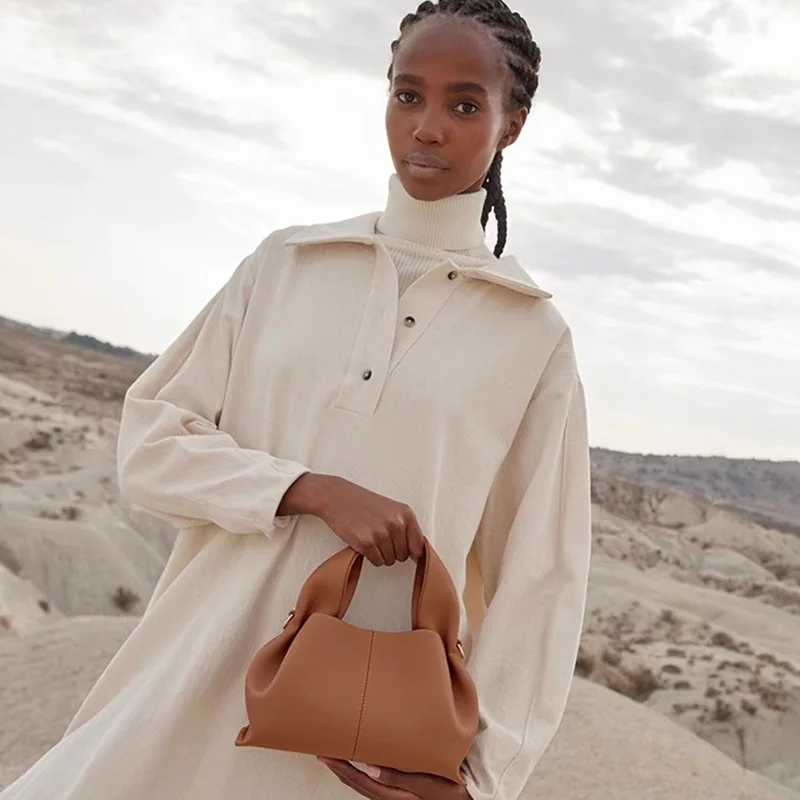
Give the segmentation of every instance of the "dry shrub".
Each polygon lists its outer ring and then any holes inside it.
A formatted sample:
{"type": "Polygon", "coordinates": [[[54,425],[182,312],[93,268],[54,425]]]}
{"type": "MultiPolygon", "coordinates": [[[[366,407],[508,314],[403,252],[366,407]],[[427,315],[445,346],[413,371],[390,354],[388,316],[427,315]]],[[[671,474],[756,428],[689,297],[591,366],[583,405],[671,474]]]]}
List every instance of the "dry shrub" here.
{"type": "Polygon", "coordinates": [[[38,515],[41,519],[76,521],[82,517],[82,512],[80,508],[75,506],[65,506],[57,510],[42,509],[38,515]]]}
{"type": "Polygon", "coordinates": [[[733,716],[734,710],[730,704],[720,698],[717,698],[712,711],[712,718],[714,721],[723,722],[728,720],[733,716]]]}
{"type": "Polygon", "coordinates": [[[52,434],[46,431],[39,430],[35,435],[25,442],[25,446],[27,449],[36,451],[41,450],[53,450],[52,438],[52,434]]]}
{"type": "Polygon", "coordinates": [[[594,654],[590,652],[586,646],[581,644],[577,655],[575,667],[575,672],[582,677],[588,677],[594,670],[596,663],[596,658],[594,654]]]}
{"type": "Polygon", "coordinates": [[[115,606],[124,613],[129,613],[136,604],[140,602],[140,598],[138,594],[132,590],[124,587],[119,587],[113,595],[112,600],[115,606]]]}
{"type": "Polygon", "coordinates": [[[785,690],[774,687],[762,687],[759,692],[762,703],[766,708],[781,712],[788,710],[788,696],[785,690]]]}
{"type": "Polygon", "coordinates": [[[741,699],[741,709],[748,714],[752,716],[757,713],[757,706],[751,701],[745,698],[741,699]]]}
{"type": "Polygon", "coordinates": [[[736,642],[730,634],[724,631],[717,631],[711,636],[710,643],[715,646],[722,647],[731,650],[736,651],[738,650],[736,642]]]}
{"type": "Polygon", "coordinates": [[[633,687],[633,691],[631,695],[632,699],[642,702],[648,699],[661,685],[653,671],[646,667],[639,667],[638,669],[628,672],[627,676],[631,681],[633,687]]]}

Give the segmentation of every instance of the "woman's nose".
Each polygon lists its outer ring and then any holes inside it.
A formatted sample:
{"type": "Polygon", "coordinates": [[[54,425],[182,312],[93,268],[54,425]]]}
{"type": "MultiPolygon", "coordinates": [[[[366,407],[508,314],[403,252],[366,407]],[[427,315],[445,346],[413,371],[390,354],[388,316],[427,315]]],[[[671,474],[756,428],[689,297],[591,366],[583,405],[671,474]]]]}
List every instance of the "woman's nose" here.
{"type": "Polygon", "coordinates": [[[426,145],[439,144],[443,144],[444,132],[443,120],[439,114],[427,113],[420,116],[414,134],[415,139],[421,143],[426,145]]]}

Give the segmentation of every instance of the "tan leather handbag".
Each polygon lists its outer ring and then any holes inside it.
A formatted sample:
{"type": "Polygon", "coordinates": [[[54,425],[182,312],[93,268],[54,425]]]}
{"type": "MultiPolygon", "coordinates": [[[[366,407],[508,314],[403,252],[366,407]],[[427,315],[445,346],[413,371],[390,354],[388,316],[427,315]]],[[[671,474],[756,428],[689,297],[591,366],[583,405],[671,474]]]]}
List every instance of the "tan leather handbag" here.
{"type": "Polygon", "coordinates": [[[478,698],[458,640],[459,606],[450,574],[428,541],[417,567],[413,595],[411,632],[379,632],[356,627],[342,620],[355,593],[364,558],[347,547],[319,566],[307,580],[282,632],[258,651],[248,669],[245,682],[245,700],[248,722],[237,737],[235,745],[277,749],[436,775],[463,784],[460,767],[478,731],[478,698]]]}

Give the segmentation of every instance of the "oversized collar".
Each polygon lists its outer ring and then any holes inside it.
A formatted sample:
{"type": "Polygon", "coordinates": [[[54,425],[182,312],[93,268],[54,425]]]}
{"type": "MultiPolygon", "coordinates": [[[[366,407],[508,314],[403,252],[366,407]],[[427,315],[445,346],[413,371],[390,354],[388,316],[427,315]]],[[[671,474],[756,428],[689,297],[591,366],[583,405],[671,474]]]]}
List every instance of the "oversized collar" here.
{"type": "MultiPolygon", "coordinates": [[[[338,222],[317,224],[304,227],[297,231],[286,240],[287,245],[298,246],[344,242],[361,243],[374,246],[379,238],[374,229],[381,213],[374,212],[338,222]]],[[[493,283],[523,294],[541,299],[550,299],[553,295],[539,287],[513,255],[505,255],[491,261],[486,267],[470,268],[459,267],[460,274],[468,277],[493,283]]]]}

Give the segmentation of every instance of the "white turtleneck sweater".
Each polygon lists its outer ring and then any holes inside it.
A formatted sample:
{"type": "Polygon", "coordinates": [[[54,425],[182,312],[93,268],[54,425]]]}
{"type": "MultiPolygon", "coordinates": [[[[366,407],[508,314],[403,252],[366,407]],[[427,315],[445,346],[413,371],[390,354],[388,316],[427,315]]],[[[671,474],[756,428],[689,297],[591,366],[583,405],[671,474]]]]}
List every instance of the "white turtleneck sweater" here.
{"type": "Polygon", "coordinates": [[[416,280],[447,258],[462,267],[480,267],[490,262],[494,257],[485,244],[485,236],[480,219],[486,196],[485,188],[473,193],[452,196],[436,201],[420,201],[408,194],[397,175],[391,175],[387,205],[376,225],[376,230],[387,249],[397,269],[400,295],[416,280]]]}

